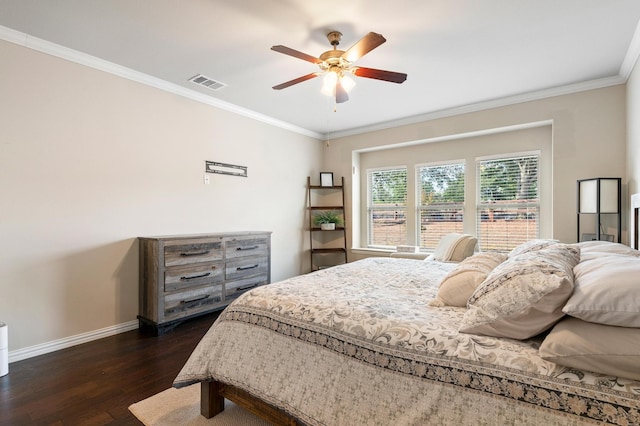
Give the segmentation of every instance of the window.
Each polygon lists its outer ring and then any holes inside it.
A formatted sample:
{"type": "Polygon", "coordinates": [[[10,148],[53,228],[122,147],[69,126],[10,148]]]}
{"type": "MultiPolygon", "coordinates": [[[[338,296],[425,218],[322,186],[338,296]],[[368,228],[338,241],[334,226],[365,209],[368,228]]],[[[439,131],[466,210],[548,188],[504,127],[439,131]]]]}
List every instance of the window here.
{"type": "Polygon", "coordinates": [[[517,129],[497,129],[479,134],[421,140],[353,151],[354,180],[351,218],[354,222],[352,240],[355,248],[378,250],[394,250],[397,245],[419,246],[422,253],[433,252],[443,235],[451,232],[472,234],[478,238],[482,250],[507,251],[520,243],[534,238],[554,238],[552,194],[552,129],[550,123],[544,122],[517,129]]]}
{"type": "Polygon", "coordinates": [[[407,168],[396,168],[368,170],[368,245],[372,247],[387,248],[407,243],[406,205],[407,201],[407,168]]]}
{"type": "Polygon", "coordinates": [[[429,250],[434,250],[443,235],[454,232],[463,233],[465,165],[463,162],[448,164],[416,166],[416,171],[419,188],[418,199],[418,212],[417,216],[419,223],[418,229],[420,247],[429,250]]]}
{"type": "Polygon", "coordinates": [[[484,251],[509,251],[521,243],[539,237],[540,202],[538,190],[539,177],[538,172],[539,153],[529,154],[507,157],[484,159],[477,159],[477,178],[479,190],[477,208],[477,233],[480,249],[484,251]]]}

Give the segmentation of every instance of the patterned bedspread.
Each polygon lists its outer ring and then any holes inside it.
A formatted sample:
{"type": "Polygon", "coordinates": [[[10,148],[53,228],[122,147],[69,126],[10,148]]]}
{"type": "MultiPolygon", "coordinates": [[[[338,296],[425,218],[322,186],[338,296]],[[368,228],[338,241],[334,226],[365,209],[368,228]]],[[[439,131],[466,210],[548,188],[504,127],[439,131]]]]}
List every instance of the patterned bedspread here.
{"type": "Polygon", "coordinates": [[[431,307],[427,303],[435,297],[439,282],[456,264],[392,258],[369,258],[260,287],[244,294],[226,309],[202,340],[174,382],[176,387],[213,379],[235,385],[292,414],[306,423],[332,425],[387,424],[590,424],[597,421],[618,424],[640,424],[640,383],[571,369],[541,359],[538,354],[539,339],[522,341],[457,333],[465,308],[431,307]]]}

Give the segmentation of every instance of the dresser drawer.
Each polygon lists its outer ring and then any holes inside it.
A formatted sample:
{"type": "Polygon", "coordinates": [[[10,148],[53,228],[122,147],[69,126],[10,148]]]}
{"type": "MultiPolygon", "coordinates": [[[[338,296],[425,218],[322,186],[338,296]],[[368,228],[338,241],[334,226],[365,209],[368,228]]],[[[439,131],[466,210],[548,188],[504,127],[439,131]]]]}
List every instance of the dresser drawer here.
{"type": "Polygon", "coordinates": [[[251,288],[270,283],[271,232],[232,232],[209,234],[172,235],[152,237],[139,237],[139,316],[140,326],[152,326],[158,335],[171,330],[178,324],[190,318],[221,310],[238,296],[251,288]]]}
{"type": "Polygon", "coordinates": [[[221,306],[225,304],[223,294],[223,285],[216,285],[214,286],[208,286],[172,294],[165,295],[164,302],[164,312],[165,320],[170,320],[195,314],[202,311],[207,311],[217,306],[221,306]]]}
{"type": "Polygon", "coordinates": [[[248,238],[239,238],[231,239],[226,242],[226,258],[231,259],[248,256],[266,256],[269,252],[269,239],[262,237],[250,237],[248,238]]]}
{"type": "Polygon", "coordinates": [[[251,277],[234,281],[228,282],[225,285],[225,298],[228,302],[232,299],[237,297],[243,293],[253,288],[269,283],[269,278],[267,274],[260,275],[251,277]]]}
{"type": "Polygon", "coordinates": [[[169,292],[181,289],[222,282],[224,279],[224,263],[220,260],[219,262],[199,264],[175,267],[169,268],[165,270],[164,291],[169,292]]]}
{"type": "Polygon", "coordinates": [[[262,257],[257,257],[239,258],[232,261],[226,261],[225,276],[226,280],[232,280],[268,273],[269,263],[267,256],[262,257]]]}
{"type": "Polygon", "coordinates": [[[178,265],[182,265],[205,262],[210,262],[223,259],[224,253],[223,248],[223,244],[221,240],[213,241],[195,241],[190,243],[184,242],[181,244],[176,244],[166,245],[164,249],[164,263],[166,267],[178,265]]]}

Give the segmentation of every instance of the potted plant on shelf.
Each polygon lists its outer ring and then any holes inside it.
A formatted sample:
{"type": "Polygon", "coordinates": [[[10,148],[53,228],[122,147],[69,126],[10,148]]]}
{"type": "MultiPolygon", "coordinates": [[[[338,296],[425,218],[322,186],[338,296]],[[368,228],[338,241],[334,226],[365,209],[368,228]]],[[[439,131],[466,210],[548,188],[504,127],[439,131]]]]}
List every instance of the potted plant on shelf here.
{"type": "Polygon", "coordinates": [[[319,226],[323,230],[334,230],[337,224],[338,226],[343,222],[339,213],[333,210],[326,210],[314,214],[313,220],[314,224],[319,226]]]}

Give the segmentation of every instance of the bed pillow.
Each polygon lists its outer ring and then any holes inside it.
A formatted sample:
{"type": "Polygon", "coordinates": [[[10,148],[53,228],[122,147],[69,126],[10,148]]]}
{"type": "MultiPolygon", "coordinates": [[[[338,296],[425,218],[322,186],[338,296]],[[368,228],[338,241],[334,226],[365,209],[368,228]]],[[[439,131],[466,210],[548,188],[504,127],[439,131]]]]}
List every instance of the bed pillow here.
{"type": "Polygon", "coordinates": [[[557,243],[558,243],[558,240],[542,239],[535,239],[524,242],[513,249],[509,252],[509,257],[513,257],[524,253],[536,251],[557,243]]]}
{"type": "Polygon", "coordinates": [[[637,250],[623,244],[606,241],[599,241],[586,241],[577,243],[581,251],[581,262],[597,258],[611,254],[625,255],[640,258],[640,251],[637,250]]]}
{"type": "Polygon", "coordinates": [[[579,261],[579,248],[574,245],[557,243],[533,252],[527,252],[511,257],[493,270],[482,284],[477,288],[469,299],[468,306],[460,327],[461,332],[519,339],[525,339],[536,335],[546,330],[556,323],[564,315],[562,308],[572,292],[574,287],[573,268],[579,261]]]}
{"type": "Polygon", "coordinates": [[[477,240],[474,236],[466,234],[450,233],[442,237],[437,246],[433,254],[433,260],[445,262],[459,262],[472,255],[473,255],[477,240]]]}
{"type": "Polygon", "coordinates": [[[575,289],[562,311],[571,316],[587,321],[614,326],[629,327],[640,327],[640,258],[621,254],[592,253],[582,257],[582,261],[574,268],[575,282],[575,289]]]}
{"type": "Polygon", "coordinates": [[[450,256],[450,261],[455,262],[460,262],[474,254],[477,243],[477,238],[471,235],[465,234],[464,233],[463,238],[459,239],[450,256]]]}
{"type": "Polygon", "coordinates": [[[565,366],[635,380],[640,380],[640,329],[636,328],[617,327],[586,322],[575,318],[567,317],[556,324],[552,330],[544,339],[539,349],[540,356],[544,359],[565,366]]]}
{"type": "Polygon", "coordinates": [[[447,306],[466,307],[469,298],[477,287],[484,281],[491,271],[501,263],[506,260],[507,255],[502,253],[488,252],[481,252],[465,259],[453,270],[447,274],[440,284],[436,298],[429,302],[429,306],[447,306]]]}
{"type": "Polygon", "coordinates": [[[580,248],[582,256],[594,253],[597,254],[603,253],[614,254],[620,254],[640,257],[640,251],[634,249],[623,244],[605,241],[587,241],[583,242],[577,243],[580,248]]]}

